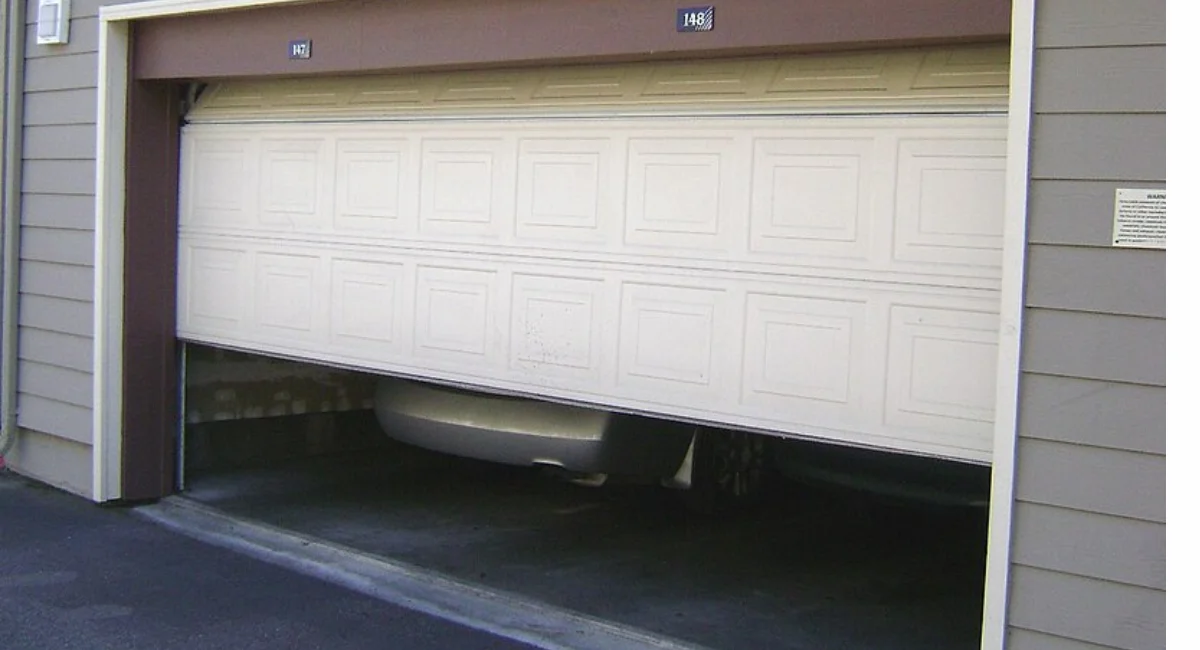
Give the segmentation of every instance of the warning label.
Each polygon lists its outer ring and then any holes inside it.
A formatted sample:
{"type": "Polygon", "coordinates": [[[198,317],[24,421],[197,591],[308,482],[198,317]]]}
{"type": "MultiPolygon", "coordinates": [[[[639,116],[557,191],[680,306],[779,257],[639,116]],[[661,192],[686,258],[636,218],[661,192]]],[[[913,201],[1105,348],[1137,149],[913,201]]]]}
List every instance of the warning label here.
{"type": "Polygon", "coordinates": [[[1128,189],[1117,189],[1116,193],[1112,237],[1112,245],[1118,247],[1153,248],[1166,249],[1166,190],[1128,189]]]}

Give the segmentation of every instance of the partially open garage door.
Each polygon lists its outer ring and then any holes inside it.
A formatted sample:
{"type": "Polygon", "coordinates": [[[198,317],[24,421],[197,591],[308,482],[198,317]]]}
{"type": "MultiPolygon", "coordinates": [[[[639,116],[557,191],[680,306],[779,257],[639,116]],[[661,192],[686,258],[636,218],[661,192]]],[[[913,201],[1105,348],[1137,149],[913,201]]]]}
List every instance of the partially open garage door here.
{"type": "Polygon", "coordinates": [[[1005,158],[1006,47],[972,47],[830,56],[572,67],[334,79],[228,82],[209,87],[189,114],[182,141],[178,332],[187,340],[489,389],[986,463],[991,447],[1005,158]]]}

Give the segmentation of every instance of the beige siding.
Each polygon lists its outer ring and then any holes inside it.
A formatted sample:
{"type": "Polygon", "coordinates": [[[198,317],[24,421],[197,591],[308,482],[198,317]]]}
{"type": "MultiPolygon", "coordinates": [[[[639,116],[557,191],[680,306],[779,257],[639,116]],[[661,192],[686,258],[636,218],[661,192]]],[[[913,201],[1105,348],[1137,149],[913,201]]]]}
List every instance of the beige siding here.
{"type": "Polygon", "coordinates": [[[91,492],[93,270],[97,84],[98,2],[91,0],[73,2],[70,43],[65,46],[38,46],[34,38],[33,13],[27,22],[21,219],[22,223],[19,334],[18,402],[19,424],[25,431],[10,461],[19,471],[84,495],[91,492]]]}
{"type": "MultiPolygon", "coordinates": [[[[20,472],[48,484],[79,494],[89,494],[92,487],[92,469],[91,446],[59,436],[48,435],[35,430],[24,430],[18,438],[16,445],[8,458],[20,472]]],[[[35,403],[32,409],[40,409],[42,405],[35,403]]]]}
{"type": "Polygon", "coordinates": [[[1111,248],[1114,191],[1120,187],[1165,188],[1165,2],[1161,0],[1038,0],[1037,14],[1026,294],[1010,592],[1008,648],[1065,650],[1162,648],[1165,643],[1165,256],[1164,252],[1111,248]]]}

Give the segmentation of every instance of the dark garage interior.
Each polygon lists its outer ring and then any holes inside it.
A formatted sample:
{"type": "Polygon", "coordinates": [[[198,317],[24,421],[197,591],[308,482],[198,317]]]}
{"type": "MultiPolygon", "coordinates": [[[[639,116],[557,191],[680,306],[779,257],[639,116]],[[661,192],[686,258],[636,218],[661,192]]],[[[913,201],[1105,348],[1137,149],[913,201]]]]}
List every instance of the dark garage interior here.
{"type": "MultiPolygon", "coordinates": [[[[846,648],[945,649],[978,647],[982,612],[987,509],[980,504],[945,503],[935,499],[772,474],[767,491],[751,506],[714,515],[689,511],[676,491],[641,481],[613,479],[600,487],[579,486],[538,468],[516,467],[439,454],[393,441],[382,433],[370,408],[373,376],[189,344],[187,348],[182,496],[218,511],[491,588],[708,648],[846,648]]],[[[953,491],[978,488],[981,467],[969,473],[924,481],[953,491]]],[[[908,475],[938,464],[914,459],[908,475]]]]}

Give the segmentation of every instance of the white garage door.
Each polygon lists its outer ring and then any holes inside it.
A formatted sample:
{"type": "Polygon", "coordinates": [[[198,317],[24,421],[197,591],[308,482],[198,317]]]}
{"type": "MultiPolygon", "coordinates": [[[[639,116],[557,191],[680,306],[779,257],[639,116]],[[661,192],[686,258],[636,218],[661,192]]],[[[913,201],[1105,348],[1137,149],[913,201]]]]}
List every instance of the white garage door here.
{"type": "Polygon", "coordinates": [[[842,55],[310,80],[234,82],[209,87],[189,116],[182,143],[178,332],[183,339],[408,376],[911,452],[987,462],[991,447],[1005,158],[1006,47],[976,47],[842,55]]]}

